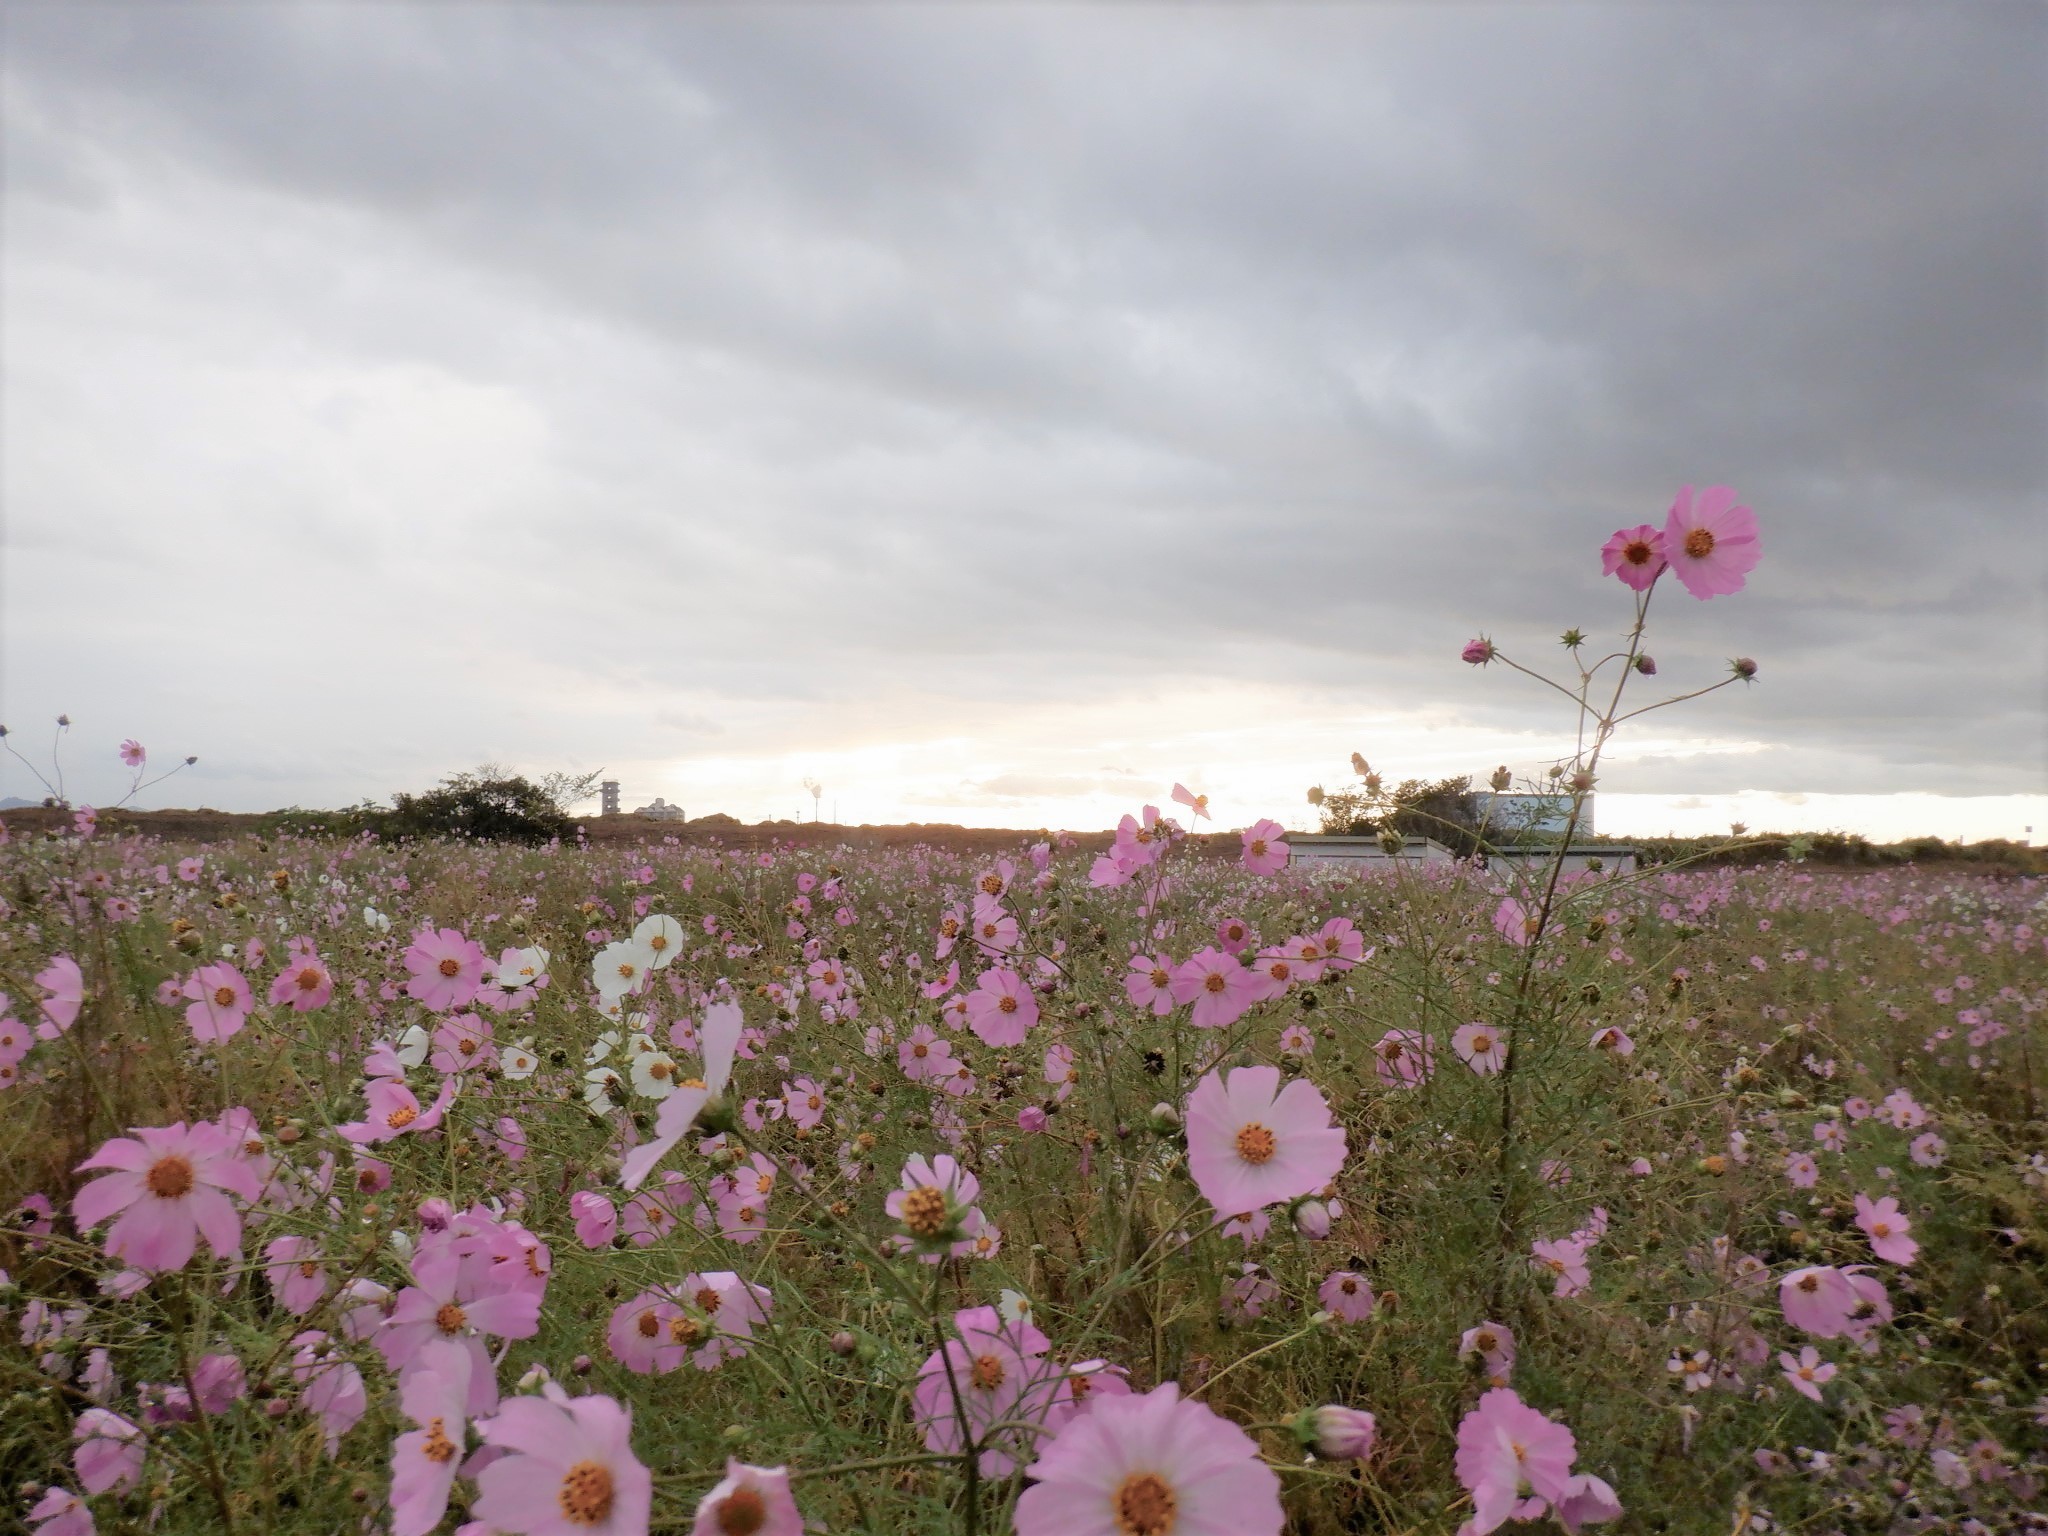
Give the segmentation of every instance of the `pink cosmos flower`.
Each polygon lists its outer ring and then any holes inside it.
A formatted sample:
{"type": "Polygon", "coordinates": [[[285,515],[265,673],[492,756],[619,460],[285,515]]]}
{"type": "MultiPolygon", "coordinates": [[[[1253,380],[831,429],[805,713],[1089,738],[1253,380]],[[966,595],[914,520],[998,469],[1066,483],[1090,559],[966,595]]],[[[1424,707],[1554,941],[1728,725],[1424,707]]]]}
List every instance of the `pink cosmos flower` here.
{"type": "Polygon", "coordinates": [[[1860,1299],[1847,1274],[1832,1266],[1811,1266],[1790,1272],[1780,1281],[1779,1294],[1781,1309],[1787,1323],[1821,1339],[1837,1337],[1849,1331],[1850,1320],[1860,1305],[1860,1299]]]}
{"type": "Polygon", "coordinates": [[[1624,1511],[1611,1486],[1594,1474],[1577,1474],[1569,1480],[1563,1497],[1554,1502],[1552,1512],[1570,1536],[1577,1536],[1582,1526],[1616,1520],[1624,1511]]]}
{"type": "Polygon", "coordinates": [[[1620,577],[1624,584],[1637,591],[1647,590],[1667,566],[1663,535],[1651,525],[1644,524],[1635,528],[1617,531],[1602,549],[1603,574],[1620,577]]]}
{"type": "Polygon", "coordinates": [[[1460,1340],[1459,1359],[1477,1358],[1486,1370],[1491,1386],[1506,1387],[1516,1359],[1516,1344],[1512,1331],[1502,1325],[1489,1322],[1483,1322],[1463,1333],[1460,1340]]]}
{"type": "Polygon", "coordinates": [[[1454,1465],[1459,1481],[1473,1497],[1474,1513],[1468,1527],[1478,1536],[1484,1536],[1515,1516],[1523,1501],[1530,1496],[1552,1503],[1567,1497],[1576,1449],[1573,1433],[1524,1403],[1511,1388],[1489,1389],[1460,1423],[1454,1465]]]}
{"type": "Polygon", "coordinates": [[[1812,1188],[1817,1184],[1819,1173],[1818,1166],[1811,1155],[1801,1152],[1793,1152],[1786,1155],[1784,1167],[1787,1179],[1794,1188],[1812,1188]]]}
{"type": "Polygon", "coordinates": [[[357,1367],[333,1350],[326,1334],[313,1329],[294,1336],[293,1377],[301,1386],[301,1406],[321,1419],[328,1456],[335,1455],[340,1440],[367,1412],[367,1388],[357,1367]]]}
{"type": "Polygon", "coordinates": [[[1908,1236],[1912,1224],[1900,1210],[1895,1198],[1889,1196],[1875,1202],[1859,1192],[1855,1197],[1857,1224],[1870,1238],[1872,1251],[1879,1258],[1901,1266],[1913,1264],[1920,1246],[1908,1236]]]}
{"type": "Polygon", "coordinates": [[[99,1494],[112,1489],[131,1490],[140,1484],[147,1445],[142,1428],[128,1419],[106,1409],[95,1407],[84,1410],[74,1424],[74,1468],[87,1494],[99,1494]]]}
{"type": "Polygon", "coordinates": [[[251,989],[242,974],[231,964],[219,963],[198,968],[183,984],[182,995],[191,1001],[184,1015],[195,1039],[203,1043],[216,1043],[230,1038],[243,1028],[253,1001],[251,989]]]}
{"type": "Polygon", "coordinates": [[[365,1091],[367,1111],[364,1121],[336,1125],[336,1133],[359,1145],[382,1143],[404,1134],[425,1133],[438,1128],[455,1093],[454,1079],[445,1080],[433,1104],[424,1110],[416,1095],[398,1079],[378,1076],[370,1081],[365,1091]]]}
{"type": "Polygon", "coordinates": [[[919,1153],[907,1159],[897,1188],[887,1196],[884,1211],[904,1229],[889,1239],[887,1245],[899,1252],[917,1251],[926,1263],[936,1263],[941,1256],[965,1257],[975,1252],[975,1240],[986,1228],[985,1218],[975,1203],[981,1190],[977,1178],[950,1155],[940,1154],[929,1160],[919,1153]]]}
{"type": "Polygon", "coordinates": [[[1286,946],[1268,946],[1261,949],[1252,964],[1244,968],[1250,984],[1249,989],[1251,1000],[1257,1002],[1273,1000],[1283,996],[1298,979],[1296,961],[1286,946]]]}
{"type": "Polygon", "coordinates": [[[1362,1322],[1371,1317],[1375,1307],[1375,1296],[1364,1278],[1348,1270],[1333,1271],[1318,1288],[1318,1298],[1324,1308],[1346,1322],[1362,1322]]]}
{"type": "Polygon", "coordinates": [[[1585,1245],[1569,1240],[1537,1240],[1532,1245],[1532,1262],[1537,1269],[1555,1276],[1554,1296],[1569,1297],[1580,1294],[1589,1287],[1590,1276],[1585,1245]]]}
{"type": "Polygon", "coordinates": [[[656,1117],[655,1136],[629,1153],[622,1164],[620,1184],[629,1191],[637,1188],[651,1170],[688,1132],[705,1104],[725,1093],[745,1024],[739,1006],[728,1002],[715,1004],[705,1010],[701,1034],[705,1079],[700,1084],[684,1083],[662,1101],[656,1117]]]}
{"type": "Polygon", "coordinates": [[[304,1316],[325,1296],[328,1286],[328,1276],[321,1264],[319,1248],[311,1239],[294,1234],[273,1239],[262,1249],[266,1260],[265,1277],[279,1304],[293,1316],[304,1316]]]}
{"type": "Polygon", "coordinates": [[[572,1399],[551,1381],[540,1396],[508,1399],[497,1414],[477,1427],[485,1441],[508,1452],[481,1470],[472,1516],[494,1530],[528,1536],[647,1536],[651,1512],[652,1476],[631,1452],[631,1410],[606,1396],[590,1395],[572,1399]]]}
{"type": "Polygon", "coordinates": [[[1705,487],[1696,506],[1691,485],[1683,486],[1669,512],[1663,533],[1664,553],[1678,579],[1695,598],[1704,600],[1742,590],[1747,573],[1759,563],[1761,555],[1756,518],[1749,508],[1735,504],[1735,492],[1728,486],[1705,487]]]}
{"type": "Polygon", "coordinates": [[[790,1488],[787,1467],[766,1468],[748,1465],[729,1458],[726,1477],[699,1502],[690,1536],[803,1536],[803,1522],[790,1488]]]}
{"type": "Polygon", "coordinates": [[[126,739],[120,744],[119,751],[120,758],[124,765],[132,769],[141,769],[146,764],[146,752],[142,745],[134,739],[126,739]]]}
{"type": "Polygon", "coordinates": [[[1162,955],[1147,956],[1140,954],[1130,958],[1124,982],[1127,997],[1136,1008],[1149,1008],[1154,1015],[1164,1017],[1176,1005],[1172,987],[1174,968],[1170,959],[1162,955]]]}
{"type": "Polygon", "coordinates": [[[95,1536],[96,1526],[90,1508],[65,1488],[52,1486],[47,1489],[29,1512],[33,1536],[95,1536]]]}
{"type": "Polygon", "coordinates": [[[999,899],[986,895],[977,895],[974,900],[971,933],[977,945],[985,952],[992,955],[1006,954],[1017,947],[1020,931],[1017,919],[1003,907],[999,899]]]}
{"type": "Polygon", "coordinates": [[[432,1011],[441,1012],[465,1006],[475,998],[481,982],[486,956],[482,948],[454,928],[423,929],[402,957],[411,976],[405,991],[432,1011]]]}
{"type": "Polygon", "coordinates": [[[797,1128],[806,1130],[814,1128],[823,1122],[825,1101],[824,1090],[811,1077],[805,1076],[785,1085],[784,1102],[788,1118],[797,1128]]]}
{"type": "Polygon", "coordinates": [[[469,1411],[488,1413],[497,1401],[496,1373],[481,1335],[511,1339],[532,1337],[538,1330],[542,1298],[539,1292],[466,1262],[453,1243],[421,1244],[409,1266],[415,1283],[399,1292],[388,1316],[373,1341],[393,1370],[404,1370],[431,1340],[449,1340],[467,1351],[471,1360],[469,1411]]]}
{"type": "Polygon", "coordinates": [[[1534,940],[1541,921],[1539,914],[1527,908],[1518,900],[1512,897],[1503,898],[1495,912],[1492,924],[1505,940],[1520,947],[1525,947],[1534,940]]]}
{"type": "Polygon", "coordinates": [[[82,1232],[119,1213],[107,1236],[106,1253],[144,1271],[179,1270],[190,1260],[200,1234],[221,1259],[241,1254],[241,1219],[225,1190],[253,1203],[261,1195],[260,1179],[240,1155],[240,1144],[218,1125],[202,1122],[189,1127],[182,1121],[167,1127],[133,1128],[133,1138],[113,1138],[79,1166],[79,1171],[98,1168],[115,1170],[83,1186],[73,1200],[74,1219],[82,1232]]]}
{"type": "Polygon", "coordinates": [[[909,1080],[918,1081],[948,1075],[954,1066],[950,1042],[939,1036],[927,1025],[918,1025],[898,1046],[898,1065],[909,1080]]]}
{"type": "Polygon", "coordinates": [[[1413,1088],[1428,1080],[1433,1073],[1433,1042],[1428,1035],[1417,1031],[1394,1029],[1387,1031],[1373,1047],[1376,1073],[1381,1083],[1389,1087],[1413,1088]]]}
{"type": "Polygon", "coordinates": [[[1490,1075],[1499,1072],[1506,1062],[1506,1046],[1500,1031],[1490,1025],[1475,1021],[1461,1027],[1452,1034],[1452,1046],[1455,1053],[1478,1075],[1490,1075]]]}
{"type": "Polygon", "coordinates": [[[1947,1147],[1946,1143],[1936,1132],[1928,1131],[1913,1139],[1909,1148],[1911,1158],[1916,1165],[1929,1167],[1940,1166],[1944,1160],[1947,1147]]]}
{"type": "Polygon", "coordinates": [[[613,1357],[630,1371],[643,1375],[678,1369],[684,1358],[670,1338],[670,1325],[684,1314],[665,1290],[649,1290],[615,1307],[606,1330],[606,1343],[613,1357]]]}
{"type": "Polygon", "coordinates": [[[442,1521],[465,1448],[472,1359],[467,1351],[447,1340],[431,1340],[421,1348],[400,1382],[400,1409],[418,1428],[398,1435],[393,1443],[391,1488],[392,1536],[428,1536],[442,1521]]]}
{"type": "Polygon", "coordinates": [[[1211,819],[1208,807],[1209,796],[1205,794],[1197,795],[1176,781],[1171,792],[1171,798],[1174,802],[1189,807],[1197,819],[1211,819]]]}
{"type": "Polygon", "coordinates": [[[497,1052],[494,1043],[494,1025],[491,1020],[469,1012],[457,1012],[449,1015],[436,1026],[432,1037],[433,1049],[429,1061],[435,1070],[445,1075],[488,1067],[495,1063],[497,1052]]]}
{"type": "Polygon", "coordinates": [[[1016,1430],[995,1431],[994,1426],[1006,1420],[1044,1422],[1057,1401],[1063,1371],[1043,1358],[1050,1341],[1026,1318],[1008,1321],[995,1308],[986,1306],[956,1312],[953,1324],[959,1336],[925,1359],[912,1395],[913,1420],[923,1429],[926,1448],[942,1454],[961,1452],[969,1438],[984,1443],[978,1466],[986,1476],[1005,1476],[1015,1468],[1015,1456],[1022,1448],[1016,1430]]]}
{"type": "Polygon", "coordinates": [[[272,984],[267,995],[272,1006],[289,1006],[296,1012],[308,1012],[324,1006],[332,998],[333,978],[324,963],[313,953],[296,954],[272,984]]]}
{"type": "Polygon", "coordinates": [[[1335,1181],[1347,1155],[1345,1132],[1333,1124],[1328,1105],[1314,1085],[1300,1078],[1282,1085],[1280,1069],[1263,1065],[1205,1074],[1189,1097],[1186,1116],[1189,1169],[1199,1191],[1221,1217],[1252,1211],[1314,1193],[1335,1181]]]}
{"type": "Polygon", "coordinates": [[[1241,834],[1242,848],[1240,863],[1255,875],[1275,875],[1287,866],[1291,852],[1284,839],[1286,828],[1269,819],[1260,819],[1241,834]]]}
{"type": "Polygon", "coordinates": [[[44,1021],[37,1026],[37,1036],[45,1040],[58,1038],[74,1024],[82,1003],[83,989],[82,974],[76,960],[61,954],[34,977],[36,984],[51,994],[40,1003],[44,1021]]]}
{"type": "Polygon", "coordinates": [[[1103,1398],[1063,1426],[1028,1469],[1032,1482],[1018,1502],[1015,1517],[1016,1536],[1223,1536],[1279,1536],[1285,1522],[1276,1474],[1262,1461],[1258,1445],[1245,1432],[1200,1403],[1180,1399],[1178,1383],[1168,1382],[1148,1393],[1103,1398]]]}
{"type": "Polygon", "coordinates": [[[970,1026],[976,1035],[991,1046],[1004,1047],[1021,1044],[1039,1018],[1038,1006],[1028,983],[1014,971],[1000,967],[984,971],[979,979],[976,990],[968,995],[967,1004],[970,1026]]]}
{"type": "Polygon", "coordinates": [[[1785,1379],[1797,1391],[1816,1402],[1824,1401],[1821,1387],[1836,1374],[1837,1369],[1833,1364],[1821,1361],[1816,1349],[1809,1345],[1804,1347],[1797,1358],[1788,1352],[1781,1352],[1778,1357],[1785,1379]]]}
{"type": "Polygon", "coordinates": [[[1224,1028],[1242,1016],[1251,1003],[1256,984],[1236,958],[1215,947],[1207,947],[1195,953],[1173,973],[1171,987],[1175,1001],[1192,1005],[1190,1021],[1196,1028],[1224,1028]]]}
{"type": "Polygon", "coordinates": [[[684,1349],[694,1349],[690,1362],[703,1371],[713,1371],[726,1361],[746,1356],[754,1324],[766,1320],[773,1308],[772,1292],[728,1270],[688,1274],[671,1291],[683,1315],[670,1325],[670,1342],[684,1349]]]}

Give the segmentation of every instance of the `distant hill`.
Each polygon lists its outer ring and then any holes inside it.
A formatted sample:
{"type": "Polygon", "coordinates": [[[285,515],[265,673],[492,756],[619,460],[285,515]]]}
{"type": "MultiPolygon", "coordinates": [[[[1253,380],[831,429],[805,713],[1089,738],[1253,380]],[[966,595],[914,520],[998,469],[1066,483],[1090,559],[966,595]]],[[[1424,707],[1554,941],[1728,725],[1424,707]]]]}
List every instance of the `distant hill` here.
{"type": "Polygon", "coordinates": [[[0,799],[0,811],[19,809],[35,808],[41,805],[42,801],[24,799],[17,797],[10,796],[0,799]]]}

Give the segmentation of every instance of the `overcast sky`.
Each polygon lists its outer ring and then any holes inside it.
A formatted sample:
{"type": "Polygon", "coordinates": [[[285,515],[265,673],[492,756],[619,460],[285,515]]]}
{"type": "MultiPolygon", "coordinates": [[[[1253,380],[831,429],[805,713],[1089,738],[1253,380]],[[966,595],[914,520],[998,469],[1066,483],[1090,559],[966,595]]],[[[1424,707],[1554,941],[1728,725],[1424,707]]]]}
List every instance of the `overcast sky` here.
{"type": "MultiPolygon", "coordinates": [[[[1630,725],[1602,775],[1609,812],[1720,822],[1743,791],[1751,822],[2047,834],[2048,11],[2037,5],[999,7],[97,5],[4,8],[4,564],[0,715],[27,749],[68,709],[75,791],[116,798],[122,736],[202,764],[149,800],[242,809],[380,798],[489,758],[532,770],[607,767],[627,796],[752,817],[799,814],[810,774],[843,820],[1097,826],[1182,779],[1211,792],[1226,826],[1266,813],[1306,825],[1305,786],[1343,781],[1354,748],[1394,777],[1535,767],[1568,749],[1571,722],[1533,682],[1457,660],[1473,634],[1548,665],[1567,624],[1612,637],[1628,609],[1596,551],[1616,526],[1661,520],[1680,484],[1731,484],[1760,519],[1765,559],[1742,594],[1705,603],[1659,591],[1649,646],[1674,691],[1755,656],[1760,680],[1630,725]]],[[[0,795],[41,793],[7,760],[0,795]]]]}

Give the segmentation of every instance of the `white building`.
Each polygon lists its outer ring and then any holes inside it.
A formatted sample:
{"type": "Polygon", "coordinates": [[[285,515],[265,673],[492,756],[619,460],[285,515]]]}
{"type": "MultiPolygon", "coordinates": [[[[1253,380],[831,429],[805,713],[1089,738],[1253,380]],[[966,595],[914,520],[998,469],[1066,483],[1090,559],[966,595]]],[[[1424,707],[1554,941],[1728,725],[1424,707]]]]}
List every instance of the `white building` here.
{"type": "MultiPolygon", "coordinates": [[[[1480,808],[1489,841],[1515,841],[1527,837],[1562,837],[1569,822],[1571,807],[1571,795],[1485,793],[1479,796],[1480,808]]],[[[1588,794],[1582,802],[1574,836],[1594,834],[1594,795],[1588,794]]]]}
{"type": "Polygon", "coordinates": [[[668,821],[682,821],[687,819],[683,808],[668,804],[660,797],[656,797],[649,805],[637,808],[632,814],[640,817],[668,821]]]}
{"type": "Polygon", "coordinates": [[[1456,856],[1450,849],[1428,838],[1412,837],[1405,839],[1398,852],[1392,851],[1377,836],[1329,834],[1291,834],[1286,837],[1291,863],[1327,863],[1343,865],[1410,863],[1436,864],[1453,862],[1456,856]]]}

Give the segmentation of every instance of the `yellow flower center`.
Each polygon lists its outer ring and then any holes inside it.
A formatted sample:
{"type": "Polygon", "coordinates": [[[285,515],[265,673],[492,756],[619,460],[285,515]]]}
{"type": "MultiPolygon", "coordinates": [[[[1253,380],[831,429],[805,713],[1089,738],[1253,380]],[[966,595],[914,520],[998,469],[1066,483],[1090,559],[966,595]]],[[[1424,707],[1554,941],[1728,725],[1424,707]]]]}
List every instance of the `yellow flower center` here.
{"type": "Polygon", "coordinates": [[[455,1335],[466,1325],[466,1315],[463,1308],[450,1301],[438,1307],[434,1315],[435,1326],[443,1335],[455,1335]]]}
{"type": "Polygon", "coordinates": [[[213,1000],[216,1006],[222,1008],[227,1008],[232,1006],[236,1000],[236,993],[232,987],[224,985],[214,989],[213,1000]]]}
{"type": "Polygon", "coordinates": [[[1710,555],[1716,546],[1715,536],[1708,530],[1702,527],[1696,527],[1687,533],[1683,546],[1686,554],[1694,559],[1702,559],[1710,555]]]}
{"type": "Polygon", "coordinates": [[[428,1423],[421,1449],[423,1455],[433,1462],[444,1464],[455,1457],[458,1448],[447,1436],[444,1429],[444,1420],[440,1417],[435,1417],[428,1423]]]}
{"type": "Polygon", "coordinates": [[[607,1518],[614,1503],[614,1485],[612,1473],[606,1465],[592,1461],[582,1461],[570,1467],[563,1477],[558,1496],[558,1503],[564,1517],[574,1525],[595,1526],[607,1518]]]}
{"type": "Polygon", "coordinates": [[[445,958],[439,962],[438,969],[441,975],[451,979],[459,974],[462,965],[457,958],[451,956],[445,958]]]}
{"type": "Polygon", "coordinates": [[[1235,1148],[1240,1158],[1245,1162],[1255,1166],[1262,1165],[1271,1160],[1277,1150],[1277,1142],[1272,1132],[1261,1124],[1251,1123],[1241,1128],[1235,1137],[1235,1148]]]}
{"type": "Polygon", "coordinates": [[[937,1187],[921,1186],[907,1192],[901,1204],[901,1219],[908,1230],[921,1237],[934,1238],[944,1227],[947,1207],[945,1196],[937,1187]]]}
{"type": "Polygon", "coordinates": [[[984,1354],[975,1358],[972,1365],[970,1376],[972,1386],[982,1391],[994,1391],[1003,1384],[1006,1375],[1003,1360],[995,1354],[984,1354]]]}
{"type": "Polygon", "coordinates": [[[409,1125],[418,1118],[419,1111],[411,1106],[400,1106],[387,1116],[387,1127],[393,1130],[399,1130],[409,1125]]]}

